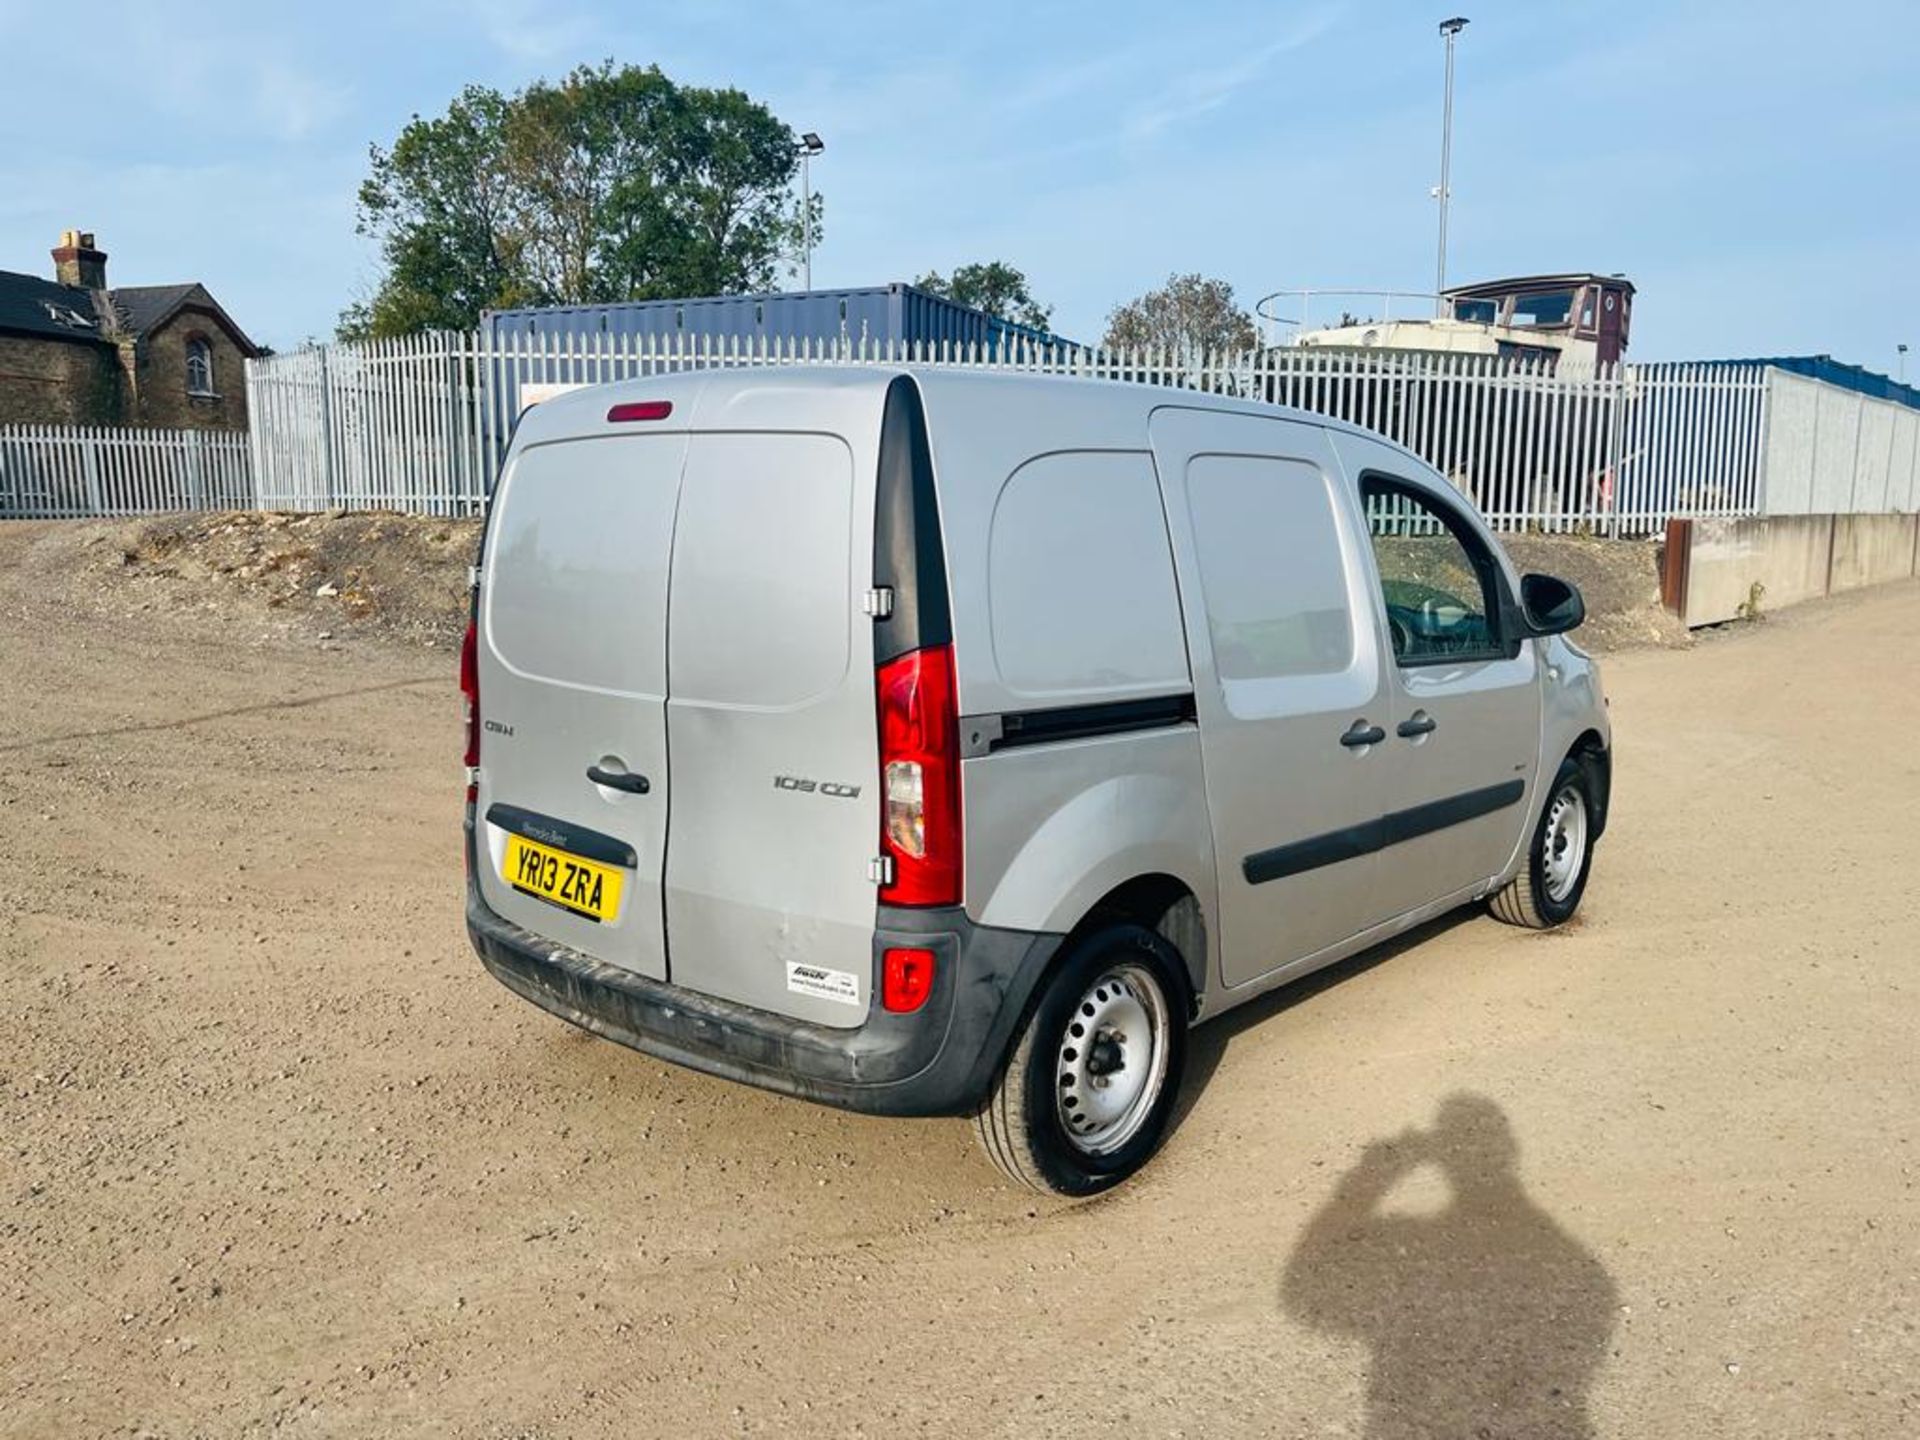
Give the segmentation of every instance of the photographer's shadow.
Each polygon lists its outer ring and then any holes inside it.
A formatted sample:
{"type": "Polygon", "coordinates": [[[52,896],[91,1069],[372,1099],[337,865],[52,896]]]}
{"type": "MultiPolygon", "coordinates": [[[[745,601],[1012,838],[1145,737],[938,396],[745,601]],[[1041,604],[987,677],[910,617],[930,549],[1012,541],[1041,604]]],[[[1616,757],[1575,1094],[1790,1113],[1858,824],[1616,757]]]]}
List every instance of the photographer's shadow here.
{"type": "Polygon", "coordinates": [[[1517,1173],[1517,1145],[1502,1109],[1484,1097],[1462,1094],[1443,1101],[1434,1128],[1371,1143],[1305,1232],[1285,1271],[1281,1298],[1287,1311],[1305,1324],[1370,1346],[1367,1435],[1372,1440],[1449,1436],[1517,1440],[1589,1440],[1588,1391],[1607,1351],[1616,1305],[1615,1287],[1599,1261],[1526,1196],[1517,1173]],[[1451,1193],[1445,1204],[1413,1213],[1383,1206],[1401,1183],[1429,1165],[1441,1173],[1451,1193]]]}

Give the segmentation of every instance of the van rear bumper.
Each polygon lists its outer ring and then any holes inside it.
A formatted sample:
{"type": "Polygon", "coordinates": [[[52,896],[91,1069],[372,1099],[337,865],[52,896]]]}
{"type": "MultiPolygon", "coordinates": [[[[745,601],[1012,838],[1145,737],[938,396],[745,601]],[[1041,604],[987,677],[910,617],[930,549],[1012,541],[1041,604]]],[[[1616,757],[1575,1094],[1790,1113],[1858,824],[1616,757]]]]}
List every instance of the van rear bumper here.
{"type": "Polygon", "coordinates": [[[878,996],[880,956],[891,945],[931,949],[937,955],[935,989],[918,1012],[897,1015],[875,1006],[862,1026],[843,1029],[810,1024],[646,978],[549,941],[503,919],[486,904],[469,870],[466,914],[470,939],[486,968],[515,994],[593,1033],[686,1067],[828,1105],[889,1116],[970,1114],[984,1104],[1036,983],[1063,937],[978,927],[959,908],[923,911],[880,907],[874,942],[874,995],[878,996]]]}

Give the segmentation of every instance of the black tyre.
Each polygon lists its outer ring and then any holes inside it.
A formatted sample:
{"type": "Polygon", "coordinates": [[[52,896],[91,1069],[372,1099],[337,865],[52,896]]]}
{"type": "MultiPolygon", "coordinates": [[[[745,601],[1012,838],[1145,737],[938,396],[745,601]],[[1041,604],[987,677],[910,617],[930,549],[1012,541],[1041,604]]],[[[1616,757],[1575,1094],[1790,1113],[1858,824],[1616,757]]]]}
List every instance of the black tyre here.
{"type": "Polygon", "coordinates": [[[1590,874],[1598,816],[1592,778],[1586,767],[1570,757],[1561,763],[1529,846],[1526,860],[1518,875],[1489,900],[1490,913],[1506,923],[1533,929],[1548,929],[1566,922],[1578,908],[1590,874]]]}
{"type": "Polygon", "coordinates": [[[1051,973],[985,1109],[976,1118],[977,1135],[988,1156],[1011,1178],[1034,1189],[1066,1196],[1086,1197],[1118,1184],[1145,1164],[1164,1140],[1184,1069],[1189,1014],[1180,955],[1164,937],[1139,925],[1116,923],[1079,940],[1051,973]]]}

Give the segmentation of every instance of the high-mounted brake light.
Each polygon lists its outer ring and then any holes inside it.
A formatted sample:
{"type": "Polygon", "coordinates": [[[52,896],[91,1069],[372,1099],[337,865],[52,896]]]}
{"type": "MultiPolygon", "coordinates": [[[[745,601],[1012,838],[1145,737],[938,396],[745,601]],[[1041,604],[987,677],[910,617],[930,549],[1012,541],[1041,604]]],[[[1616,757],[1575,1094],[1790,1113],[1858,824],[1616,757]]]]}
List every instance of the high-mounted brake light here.
{"type": "Polygon", "coordinates": [[[607,413],[607,422],[656,421],[668,418],[672,412],[672,401],[651,401],[622,403],[612,406],[607,413]]]}
{"type": "Polygon", "coordinates": [[[951,645],[905,653],[879,667],[877,685],[883,813],[882,852],[892,860],[892,876],[880,891],[881,902],[906,906],[958,905],[962,894],[962,832],[957,695],[951,645]]]}
{"type": "Polygon", "coordinates": [[[470,803],[477,799],[477,786],[474,782],[474,773],[479,764],[481,723],[477,660],[477,625],[471,620],[464,636],[460,655],[459,676],[465,711],[466,738],[464,762],[468,775],[467,798],[470,803]]]}

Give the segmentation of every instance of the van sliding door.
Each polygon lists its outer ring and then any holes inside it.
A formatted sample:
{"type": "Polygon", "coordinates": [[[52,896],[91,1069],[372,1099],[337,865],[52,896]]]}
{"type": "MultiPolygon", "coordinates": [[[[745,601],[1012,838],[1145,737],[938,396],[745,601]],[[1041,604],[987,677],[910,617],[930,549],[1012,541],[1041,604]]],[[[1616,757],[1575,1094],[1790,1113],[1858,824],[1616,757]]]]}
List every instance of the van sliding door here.
{"type": "Polygon", "coordinates": [[[1197,711],[1218,871],[1223,983],[1247,984],[1347,939],[1380,919],[1373,838],[1386,794],[1389,716],[1381,653],[1351,501],[1323,428],[1298,422],[1168,408],[1156,412],[1150,430],[1174,537],[1193,659],[1197,711]]]}

